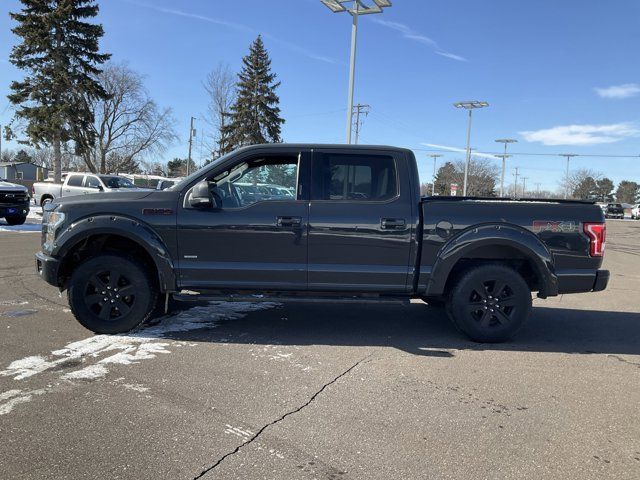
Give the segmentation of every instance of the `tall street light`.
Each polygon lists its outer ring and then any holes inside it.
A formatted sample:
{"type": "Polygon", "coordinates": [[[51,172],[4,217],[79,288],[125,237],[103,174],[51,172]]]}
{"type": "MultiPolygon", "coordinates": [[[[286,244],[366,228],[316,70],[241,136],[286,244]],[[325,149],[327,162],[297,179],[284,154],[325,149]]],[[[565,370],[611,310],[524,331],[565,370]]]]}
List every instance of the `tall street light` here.
{"type": "Polygon", "coordinates": [[[506,162],[504,161],[512,155],[507,155],[507,147],[509,143],[517,143],[516,139],[505,138],[503,139],[496,139],[495,142],[502,143],[504,144],[504,154],[495,156],[502,159],[502,169],[501,178],[500,197],[504,197],[504,181],[506,162]]]}
{"type": "Polygon", "coordinates": [[[433,158],[433,169],[432,190],[432,196],[435,196],[435,188],[436,168],[436,164],[437,158],[441,157],[444,155],[442,154],[429,154],[428,156],[433,158]]]}
{"type": "Polygon", "coordinates": [[[565,188],[564,199],[567,199],[569,194],[569,169],[570,159],[579,155],[575,154],[567,153],[569,154],[560,154],[560,156],[565,157],[566,157],[566,167],[565,184],[565,188]]]}
{"type": "Polygon", "coordinates": [[[480,108],[488,107],[490,105],[486,102],[482,101],[464,101],[460,102],[454,103],[454,107],[467,109],[469,118],[468,122],[467,143],[467,152],[465,165],[463,189],[463,196],[467,196],[467,191],[468,171],[470,163],[471,157],[471,148],[470,144],[471,136],[472,114],[473,109],[480,108]]]}
{"type": "Polygon", "coordinates": [[[334,13],[348,12],[352,17],[351,51],[350,56],[349,79],[347,116],[347,128],[346,143],[351,144],[353,103],[355,75],[358,17],[361,15],[382,13],[383,9],[392,5],[390,0],[373,0],[373,5],[363,0],[320,0],[326,6],[334,13]]]}

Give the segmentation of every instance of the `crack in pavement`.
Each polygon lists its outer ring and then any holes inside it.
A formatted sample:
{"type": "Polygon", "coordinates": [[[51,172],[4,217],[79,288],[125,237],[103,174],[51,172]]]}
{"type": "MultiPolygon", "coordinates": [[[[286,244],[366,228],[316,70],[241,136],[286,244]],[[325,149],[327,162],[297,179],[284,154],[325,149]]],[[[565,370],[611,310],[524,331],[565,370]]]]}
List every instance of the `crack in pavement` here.
{"type": "Polygon", "coordinates": [[[616,355],[609,354],[608,357],[613,358],[619,361],[620,362],[635,366],[639,368],[640,368],[640,363],[631,361],[624,358],[620,356],[616,355]]]}
{"type": "Polygon", "coordinates": [[[227,458],[239,452],[243,447],[252,443],[268,428],[282,421],[289,416],[299,412],[312,403],[323,391],[343,377],[348,374],[357,367],[368,360],[372,354],[370,354],[357,362],[324,385],[316,392],[302,405],[293,410],[287,412],[277,419],[265,425],[247,441],[237,446],[233,451],[229,452],[216,461],[213,465],[204,469],[201,473],[195,476],[193,480],[196,480],[201,478],[216,468],[227,458]]]}

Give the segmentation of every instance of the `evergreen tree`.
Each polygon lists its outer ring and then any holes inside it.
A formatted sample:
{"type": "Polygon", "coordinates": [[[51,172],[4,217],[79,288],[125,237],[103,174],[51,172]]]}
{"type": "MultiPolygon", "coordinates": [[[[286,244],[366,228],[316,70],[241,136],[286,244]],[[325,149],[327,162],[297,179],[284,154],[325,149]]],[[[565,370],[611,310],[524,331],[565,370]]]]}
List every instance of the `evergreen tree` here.
{"type": "MultiPolygon", "coordinates": [[[[11,30],[22,41],[13,48],[10,58],[12,64],[27,73],[21,81],[13,81],[10,86],[11,93],[8,97],[11,103],[17,106],[16,117],[26,122],[26,133],[30,142],[36,146],[44,144],[52,146],[54,150],[54,176],[56,181],[60,181],[62,153],[62,145],[79,137],[79,132],[87,132],[94,119],[86,99],[106,98],[107,94],[95,78],[100,73],[99,66],[111,56],[99,53],[99,40],[103,34],[103,26],[83,21],[97,15],[99,8],[94,0],[20,0],[23,6],[19,13],[10,13],[11,18],[19,24],[11,30]]],[[[88,147],[87,142],[76,142],[77,153],[88,147]]],[[[89,138],[88,143],[92,144],[94,138],[89,138]]]]}
{"type": "Polygon", "coordinates": [[[276,76],[270,69],[271,61],[260,35],[252,44],[248,55],[243,58],[243,68],[238,75],[237,92],[236,100],[231,108],[230,123],[224,126],[223,132],[229,141],[219,146],[222,154],[242,146],[263,143],[281,143],[281,126],[285,121],[280,117],[279,98],[275,91],[281,82],[275,82],[276,76]]]}

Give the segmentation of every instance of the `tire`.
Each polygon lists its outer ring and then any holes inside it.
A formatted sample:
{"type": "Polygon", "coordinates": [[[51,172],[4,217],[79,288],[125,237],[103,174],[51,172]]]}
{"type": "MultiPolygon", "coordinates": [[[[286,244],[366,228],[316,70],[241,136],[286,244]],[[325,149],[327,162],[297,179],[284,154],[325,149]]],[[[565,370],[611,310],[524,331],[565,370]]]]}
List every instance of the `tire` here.
{"type": "Polygon", "coordinates": [[[447,311],[454,325],[472,340],[481,343],[497,343],[509,340],[522,326],[529,316],[532,308],[531,292],[525,280],[515,271],[507,266],[499,265],[484,265],[471,269],[462,275],[455,285],[449,298],[447,311]]]}
{"type": "Polygon", "coordinates": [[[53,198],[49,196],[46,196],[41,199],[41,206],[43,209],[45,205],[52,202],[53,200],[53,198]]]}
{"type": "Polygon", "coordinates": [[[22,216],[16,217],[17,216],[13,216],[11,217],[5,217],[5,219],[10,226],[21,225],[25,223],[27,217],[26,216],[22,216]]]}
{"type": "Polygon", "coordinates": [[[104,254],[92,258],[84,262],[73,272],[68,285],[68,299],[71,310],[78,321],[87,329],[100,334],[113,334],[129,332],[139,327],[150,317],[157,303],[158,292],[148,270],[142,264],[131,258],[115,254],[104,254]]]}

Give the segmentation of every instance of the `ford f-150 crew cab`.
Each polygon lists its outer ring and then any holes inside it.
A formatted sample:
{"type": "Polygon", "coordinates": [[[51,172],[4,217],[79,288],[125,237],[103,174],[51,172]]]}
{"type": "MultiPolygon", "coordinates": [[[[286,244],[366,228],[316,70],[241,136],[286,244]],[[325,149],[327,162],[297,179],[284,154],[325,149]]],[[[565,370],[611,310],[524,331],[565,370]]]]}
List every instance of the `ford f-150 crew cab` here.
{"type": "Polygon", "coordinates": [[[115,175],[73,173],[65,174],[62,184],[51,182],[37,182],[33,184],[32,193],[36,204],[44,206],[47,203],[61,197],[67,197],[77,195],[93,194],[102,192],[127,191],[131,189],[143,190],[132,183],[129,179],[115,175]]]}
{"type": "Polygon", "coordinates": [[[27,188],[21,185],[10,183],[0,178],[0,218],[4,217],[6,221],[9,225],[22,225],[26,220],[30,207],[29,208],[30,199],[27,188]]]}
{"type": "Polygon", "coordinates": [[[420,197],[416,159],[410,150],[390,147],[275,144],[245,147],[215,161],[168,190],[70,197],[45,205],[41,251],[36,256],[37,272],[49,283],[67,292],[70,307],[78,320],[93,332],[118,333],[137,328],[173,295],[185,290],[198,292],[201,298],[271,298],[310,297],[327,300],[418,299],[445,304],[447,313],[457,327],[475,341],[504,341],[512,336],[530,314],[533,291],[542,298],[565,293],[599,291],[606,287],[610,272],[601,269],[605,239],[605,224],[601,208],[589,202],[451,197],[420,197]],[[293,195],[251,192],[250,185],[276,185],[293,195]]]}

